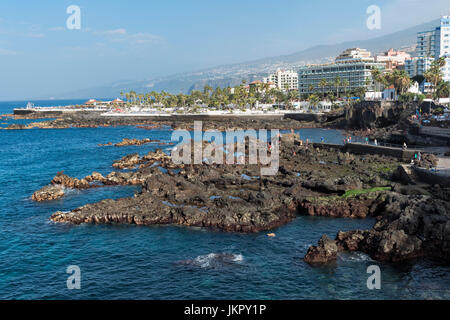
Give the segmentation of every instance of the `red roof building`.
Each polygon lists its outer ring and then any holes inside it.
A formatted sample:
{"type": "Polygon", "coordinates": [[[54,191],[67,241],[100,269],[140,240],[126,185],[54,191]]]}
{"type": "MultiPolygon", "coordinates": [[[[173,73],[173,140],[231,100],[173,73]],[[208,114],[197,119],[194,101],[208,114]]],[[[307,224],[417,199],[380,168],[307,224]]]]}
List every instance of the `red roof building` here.
{"type": "Polygon", "coordinates": [[[90,99],[83,104],[88,105],[93,105],[95,106],[98,102],[98,101],[94,99],[90,99]]]}

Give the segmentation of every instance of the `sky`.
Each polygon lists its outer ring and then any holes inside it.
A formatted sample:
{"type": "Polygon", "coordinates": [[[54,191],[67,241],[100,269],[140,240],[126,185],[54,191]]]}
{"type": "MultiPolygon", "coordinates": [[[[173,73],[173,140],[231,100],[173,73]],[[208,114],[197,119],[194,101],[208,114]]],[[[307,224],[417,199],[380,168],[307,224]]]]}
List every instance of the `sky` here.
{"type": "Polygon", "coordinates": [[[447,14],[450,4],[448,0],[292,0],[221,0],[136,0],[132,1],[106,0],[2,0],[0,4],[0,100],[20,100],[35,97],[45,97],[86,88],[96,87],[124,80],[143,80],[171,74],[194,71],[216,66],[255,60],[261,58],[288,54],[321,44],[332,44],[345,41],[367,39],[394,32],[439,18],[443,14],[447,14]],[[369,15],[366,8],[376,4],[381,10],[381,29],[369,30],[366,24],[369,15]],[[80,29],[67,29],[66,21],[72,15],[65,12],[71,4],[80,7],[80,29]]]}

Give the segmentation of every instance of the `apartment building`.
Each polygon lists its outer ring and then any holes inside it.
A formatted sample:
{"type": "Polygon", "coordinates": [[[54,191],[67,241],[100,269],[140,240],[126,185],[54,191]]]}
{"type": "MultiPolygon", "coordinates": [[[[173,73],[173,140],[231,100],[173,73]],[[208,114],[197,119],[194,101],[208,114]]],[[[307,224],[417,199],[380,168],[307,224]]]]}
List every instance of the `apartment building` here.
{"type": "Polygon", "coordinates": [[[391,70],[403,67],[405,65],[405,61],[411,59],[411,55],[403,51],[397,51],[392,48],[388,50],[388,51],[381,55],[377,55],[375,58],[375,61],[380,62],[384,62],[386,65],[386,69],[391,70]]]}
{"type": "Polygon", "coordinates": [[[292,70],[285,70],[277,69],[276,73],[271,74],[267,77],[263,78],[263,83],[271,83],[275,85],[275,87],[281,90],[298,90],[298,73],[292,70]]]}
{"type": "Polygon", "coordinates": [[[430,57],[431,61],[444,56],[446,63],[442,69],[443,75],[443,79],[448,82],[450,81],[450,16],[442,16],[440,20],[440,25],[433,30],[420,32],[417,35],[417,46],[416,51],[417,59],[407,62],[408,66],[405,65],[405,69],[408,69],[410,76],[418,75],[422,75],[427,71],[430,64],[430,57]]]}
{"type": "Polygon", "coordinates": [[[382,62],[376,62],[368,50],[357,48],[353,48],[346,50],[336,58],[335,62],[327,64],[305,66],[300,68],[298,72],[299,86],[299,90],[300,94],[308,94],[332,91],[333,93],[337,90],[341,93],[351,90],[363,87],[369,92],[375,92],[375,84],[372,78],[372,69],[385,70],[386,63],[382,62]],[[336,87],[335,81],[338,76],[340,80],[340,85],[336,87]],[[326,80],[327,86],[322,87],[322,79],[326,80]]]}

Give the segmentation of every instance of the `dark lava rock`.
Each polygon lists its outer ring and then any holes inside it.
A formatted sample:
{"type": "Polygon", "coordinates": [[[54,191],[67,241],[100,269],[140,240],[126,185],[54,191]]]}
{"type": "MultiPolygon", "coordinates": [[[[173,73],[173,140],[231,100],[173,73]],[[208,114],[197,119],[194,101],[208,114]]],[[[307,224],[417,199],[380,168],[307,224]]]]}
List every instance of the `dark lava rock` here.
{"type": "Polygon", "coordinates": [[[323,235],[319,241],[317,246],[311,246],[308,251],[304,259],[306,262],[314,264],[321,263],[326,263],[335,260],[338,252],[338,248],[335,241],[332,240],[325,235],[323,235]]]}
{"type": "MultiPolygon", "coordinates": [[[[383,213],[379,220],[371,230],[357,230],[345,232],[338,232],[335,241],[339,251],[360,251],[368,254],[375,260],[395,262],[424,256],[439,259],[450,264],[450,204],[446,201],[425,196],[408,196],[391,193],[386,199],[383,213]]],[[[305,261],[312,259],[305,256],[305,261]]],[[[317,250],[311,247],[311,251],[317,250]]]]}
{"type": "Polygon", "coordinates": [[[39,190],[35,192],[32,196],[32,200],[39,202],[44,201],[48,201],[58,199],[64,196],[64,190],[61,186],[57,186],[51,185],[53,186],[45,186],[39,190]]]}

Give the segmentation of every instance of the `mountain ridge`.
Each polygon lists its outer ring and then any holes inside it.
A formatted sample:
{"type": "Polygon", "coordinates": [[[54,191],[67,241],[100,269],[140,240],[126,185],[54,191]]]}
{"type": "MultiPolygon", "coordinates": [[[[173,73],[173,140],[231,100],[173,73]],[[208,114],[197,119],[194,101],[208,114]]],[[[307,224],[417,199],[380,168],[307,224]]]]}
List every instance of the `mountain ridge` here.
{"type": "Polygon", "coordinates": [[[306,64],[324,63],[333,61],[334,57],[347,48],[356,47],[364,48],[374,53],[386,51],[390,48],[405,48],[410,52],[416,42],[417,32],[433,28],[439,24],[439,19],[432,21],[388,34],[364,40],[345,41],[340,43],[325,45],[318,45],[302,50],[293,53],[232,64],[226,64],[190,72],[178,73],[152,79],[116,81],[99,87],[82,89],[51,96],[56,99],[89,98],[98,98],[108,96],[119,96],[120,92],[133,90],[137,92],[159,91],[163,90],[173,93],[186,93],[196,89],[202,89],[206,83],[214,87],[219,86],[223,87],[237,85],[244,79],[251,81],[263,77],[279,68],[294,69],[306,64]]]}

